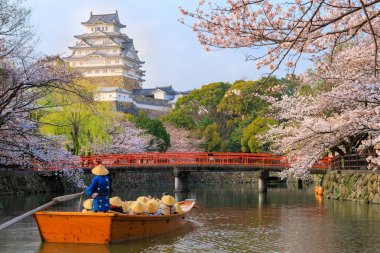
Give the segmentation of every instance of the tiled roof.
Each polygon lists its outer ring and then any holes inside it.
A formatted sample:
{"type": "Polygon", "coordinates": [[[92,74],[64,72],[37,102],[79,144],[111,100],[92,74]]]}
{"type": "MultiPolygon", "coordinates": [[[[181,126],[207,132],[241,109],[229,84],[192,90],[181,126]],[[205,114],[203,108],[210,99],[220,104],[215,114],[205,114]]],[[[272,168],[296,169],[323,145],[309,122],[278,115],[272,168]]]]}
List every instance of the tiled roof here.
{"type": "Polygon", "coordinates": [[[95,15],[91,12],[89,20],[85,22],[82,22],[82,24],[94,24],[97,22],[109,23],[113,23],[123,28],[126,27],[125,25],[121,24],[121,23],[118,16],[118,12],[116,10],[116,13],[110,14],[101,14],[95,15]]]}
{"type": "Polygon", "coordinates": [[[158,90],[162,90],[163,91],[169,95],[175,95],[179,93],[173,89],[172,86],[162,86],[164,87],[160,87],[145,89],[133,89],[132,92],[133,95],[141,95],[145,96],[152,95],[158,90]]]}

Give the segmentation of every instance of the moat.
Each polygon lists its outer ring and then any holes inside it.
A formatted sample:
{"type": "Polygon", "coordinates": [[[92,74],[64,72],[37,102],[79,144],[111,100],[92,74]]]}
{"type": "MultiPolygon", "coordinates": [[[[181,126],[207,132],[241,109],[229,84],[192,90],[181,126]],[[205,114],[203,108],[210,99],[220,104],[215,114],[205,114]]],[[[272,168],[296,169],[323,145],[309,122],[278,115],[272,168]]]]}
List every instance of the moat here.
{"type": "MultiPolygon", "coordinates": [[[[375,204],[369,205],[357,202],[332,200],[317,198],[313,193],[312,187],[306,187],[298,190],[296,185],[289,185],[284,187],[268,188],[268,194],[258,194],[256,184],[214,184],[194,187],[191,192],[176,197],[183,198],[196,198],[199,204],[199,208],[194,210],[190,216],[190,222],[184,227],[172,233],[147,239],[115,244],[109,246],[41,243],[36,225],[32,216],[0,232],[0,252],[4,253],[13,252],[153,252],[307,252],[311,253],[324,252],[377,252],[380,245],[380,238],[378,234],[378,224],[380,220],[380,205],[375,204]]],[[[0,224],[24,212],[49,201],[55,194],[44,195],[12,196],[0,198],[0,224]]],[[[172,188],[166,187],[145,188],[117,194],[124,199],[132,199],[145,194],[159,195],[165,191],[170,192],[172,188]]],[[[70,210],[78,208],[79,199],[54,207],[59,210],[70,210]]]]}

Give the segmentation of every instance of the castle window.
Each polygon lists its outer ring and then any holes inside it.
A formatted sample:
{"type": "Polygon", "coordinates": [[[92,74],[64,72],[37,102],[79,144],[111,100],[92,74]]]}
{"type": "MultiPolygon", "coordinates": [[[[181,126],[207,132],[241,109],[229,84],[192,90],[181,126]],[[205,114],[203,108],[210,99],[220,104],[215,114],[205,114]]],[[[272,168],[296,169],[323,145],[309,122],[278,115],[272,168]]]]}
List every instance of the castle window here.
{"type": "Polygon", "coordinates": [[[115,73],[115,69],[111,69],[112,74],[114,71],[115,73]]]}
{"type": "Polygon", "coordinates": [[[113,53],[116,53],[118,51],[115,49],[114,48],[113,53]]]}
{"type": "Polygon", "coordinates": [[[97,73],[98,75],[99,71],[98,69],[94,71],[96,72],[94,73],[97,73]]]}
{"type": "Polygon", "coordinates": [[[91,30],[92,31],[95,29],[92,27],[91,30]]]}
{"type": "Polygon", "coordinates": [[[80,66],[83,66],[83,62],[80,62],[80,66]]]}

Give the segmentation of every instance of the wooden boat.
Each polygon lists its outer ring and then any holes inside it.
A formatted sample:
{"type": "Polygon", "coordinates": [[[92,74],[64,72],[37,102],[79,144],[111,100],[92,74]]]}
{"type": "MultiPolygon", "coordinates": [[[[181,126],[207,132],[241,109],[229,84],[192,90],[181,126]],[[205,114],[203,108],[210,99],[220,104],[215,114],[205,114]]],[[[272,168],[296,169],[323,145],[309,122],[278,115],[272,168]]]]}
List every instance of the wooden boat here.
{"type": "Polygon", "coordinates": [[[37,212],[34,215],[42,241],[49,242],[91,243],[100,244],[105,244],[153,236],[172,231],[180,227],[186,223],[186,217],[195,204],[195,200],[187,200],[177,203],[181,205],[183,212],[178,214],[154,216],[142,215],[132,215],[109,212],[107,213],[92,213],[70,212],[43,211],[37,212]]]}

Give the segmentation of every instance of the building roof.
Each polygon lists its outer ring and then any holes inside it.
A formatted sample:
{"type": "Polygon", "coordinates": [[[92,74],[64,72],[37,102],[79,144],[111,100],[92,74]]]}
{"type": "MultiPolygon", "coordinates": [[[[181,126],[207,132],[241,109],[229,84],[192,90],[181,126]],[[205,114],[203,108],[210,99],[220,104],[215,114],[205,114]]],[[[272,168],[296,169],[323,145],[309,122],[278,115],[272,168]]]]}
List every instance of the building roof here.
{"type": "Polygon", "coordinates": [[[84,22],[81,23],[84,25],[88,25],[95,24],[99,22],[106,23],[112,23],[122,28],[125,28],[126,26],[122,24],[121,23],[118,16],[118,12],[116,11],[115,13],[109,14],[100,14],[96,15],[92,14],[92,12],[90,13],[90,17],[88,21],[84,22]]]}
{"type": "Polygon", "coordinates": [[[140,95],[144,96],[153,95],[157,90],[161,90],[168,94],[169,95],[175,95],[179,93],[173,89],[172,86],[164,86],[162,87],[151,88],[145,89],[133,89],[132,92],[133,95],[140,95]]]}

